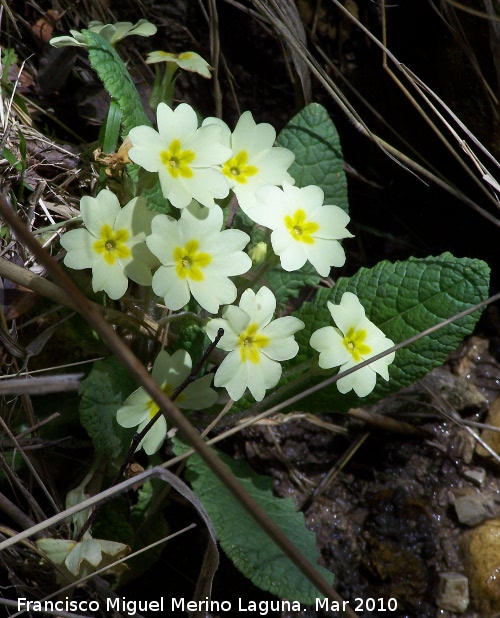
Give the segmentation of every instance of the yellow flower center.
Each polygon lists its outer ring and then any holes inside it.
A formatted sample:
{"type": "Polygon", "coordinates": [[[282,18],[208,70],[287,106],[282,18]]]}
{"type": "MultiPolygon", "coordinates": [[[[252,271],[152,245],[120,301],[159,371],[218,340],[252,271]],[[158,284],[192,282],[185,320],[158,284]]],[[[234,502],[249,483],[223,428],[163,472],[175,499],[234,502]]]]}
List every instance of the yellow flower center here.
{"type": "Polygon", "coordinates": [[[195,281],[202,281],[204,277],[202,270],[211,263],[212,259],[211,254],[199,252],[199,242],[195,240],[191,240],[186,243],[185,247],[176,247],[174,250],[174,259],[176,263],[176,272],[180,279],[190,278],[195,281]]]}
{"type": "MultiPolygon", "coordinates": [[[[151,399],[149,399],[146,405],[147,410],[150,418],[151,419],[156,415],[159,410],[158,404],[151,399]]],[[[170,383],[164,382],[160,389],[170,398],[171,398],[174,388],[170,383]]],[[[183,398],[183,393],[180,393],[176,398],[177,403],[181,402],[183,398]]]]}
{"type": "Polygon", "coordinates": [[[258,333],[258,325],[254,323],[249,325],[246,330],[241,333],[238,338],[238,344],[240,351],[241,362],[245,362],[249,361],[255,364],[260,363],[260,348],[266,347],[269,343],[269,338],[263,335],[258,333]]]}
{"type": "Polygon", "coordinates": [[[177,139],[172,141],[168,149],[161,152],[160,155],[162,162],[172,177],[177,178],[180,176],[184,178],[191,178],[194,174],[189,164],[193,162],[196,156],[194,152],[190,150],[182,150],[180,141],[177,139]]]}
{"type": "Polygon", "coordinates": [[[258,173],[258,167],[247,165],[248,159],[248,153],[243,150],[223,164],[222,170],[223,174],[241,184],[247,183],[248,177],[253,176],[258,173]]]}
{"type": "Polygon", "coordinates": [[[292,217],[288,215],[284,219],[286,227],[294,240],[308,244],[314,244],[315,241],[312,235],[319,229],[319,225],[315,222],[306,220],[306,215],[305,211],[298,208],[292,217]]]}
{"type": "Polygon", "coordinates": [[[131,256],[131,249],[125,244],[130,235],[129,231],[126,229],[117,230],[116,233],[107,223],[101,227],[100,234],[100,238],[93,243],[93,248],[96,253],[101,254],[106,262],[110,265],[114,265],[117,258],[125,259],[131,256]]]}
{"type": "Polygon", "coordinates": [[[371,352],[371,348],[367,345],[364,342],[367,336],[367,332],[363,329],[356,331],[351,327],[344,336],[343,343],[356,362],[360,361],[362,357],[367,355],[371,352]]]}

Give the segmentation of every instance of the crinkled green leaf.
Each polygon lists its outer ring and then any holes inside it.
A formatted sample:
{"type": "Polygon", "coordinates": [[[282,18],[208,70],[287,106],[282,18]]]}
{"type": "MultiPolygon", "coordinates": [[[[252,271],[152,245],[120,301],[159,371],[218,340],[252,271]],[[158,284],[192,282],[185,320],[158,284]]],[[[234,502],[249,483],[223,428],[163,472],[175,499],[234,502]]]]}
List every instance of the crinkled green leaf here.
{"type": "Polygon", "coordinates": [[[307,263],[300,269],[292,272],[285,272],[280,266],[270,269],[265,275],[265,281],[276,296],[278,302],[277,305],[279,310],[283,310],[287,302],[291,298],[297,298],[301,289],[306,286],[315,286],[319,283],[320,278],[317,272],[311,264],[307,263]]]}
{"type": "Polygon", "coordinates": [[[336,205],[348,211],[347,183],[343,167],[344,162],[338,133],[326,109],[317,103],[312,103],[304,108],[287,124],[278,137],[278,144],[293,151],[296,159],[288,171],[296,181],[296,185],[301,188],[312,184],[321,187],[325,194],[325,203],[336,205]]]}
{"type": "MultiPolygon", "coordinates": [[[[367,317],[383,330],[387,337],[398,343],[486,299],[489,291],[489,266],[481,260],[465,258],[456,258],[448,252],[440,256],[421,259],[411,258],[406,261],[394,262],[382,261],[372,268],[362,268],[352,278],[340,278],[334,288],[320,290],[313,301],[305,303],[295,315],[305,322],[306,327],[295,336],[301,348],[299,354],[293,362],[298,363],[311,358],[310,337],[315,330],[333,323],[327,304],[328,300],[335,304],[339,303],[344,292],[348,291],[357,295],[365,309],[367,317]]],[[[301,401],[298,407],[311,411],[345,411],[350,408],[373,402],[418,380],[434,368],[442,364],[451,351],[457,348],[464,337],[471,334],[480,315],[479,311],[458,320],[398,351],[395,359],[389,368],[390,379],[388,383],[378,376],[376,387],[370,396],[360,399],[352,392],[342,396],[334,384],[301,401]]],[[[325,376],[313,383],[324,380],[325,376]]],[[[334,368],[332,374],[339,372],[334,368]]],[[[312,383],[303,386],[310,387],[312,383]]]]}
{"type": "Polygon", "coordinates": [[[136,387],[135,382],[127,371],[118,360],[112,356],[102,361],[95,362],[90,374],[80,385],[81,400],[79,410],[81,423],[89,435],[96,450],[113,458],[119,457],[129,447],[134,431],[129,429],[124,429],[116,423],[116,413],[124,400],[136,387]]]}
{"type": "Polygon", "coordinates": [[[137,90],[125,65],[111,44],[99,35],[88,30],[83,30],[82,33],[87,42],[89,58],[92,67],[97,73],[111,97],[117,101],[122,113],[123,134],[127,135],[132,128],[141,125],[152,126],[144,110],[137,90]]]}
{"type": "MultiPolygon", "coordinates": [[[[257,586],[278,596],[310,605],[321,595],[309,581],[269,538],[198,456],[192,456],[188,463],[188,478],[210,517],[216,530],[217,538],[225,552],[239,570],[257,586]]],[[[245,489],[280,527],[287,536],[310,562],[315,565],[327,580],[333,580],[333,574],[317,565],[318,554],[315,543],[315,535],[305,527],[303,514],[296,511],[292,499],[279,499],[272,494],[272,479],[255,474],[245,462],[233,460],[219,453],[221,458],[236,476],[245,489]]]]}
{"type": "MultiPolygon", "coordinates": [[[[111,44],[99,35],[84,29],[81,33],[85,36],[87,43],[90,63],[102,81],[109,94],[118,104],[122,114],[123,135],[126,136],[132,128],[141,125],[151,126],[151,123],[145,112],[138,92],[125,65],[111,44]]],[[[160,213],[168,214],[170,210],[169,202],[163,197],[160,185],[157,181],[155,186],[141,191],[141,195],[147,198],[147,205],[149,209],[160,213]]],[[[130,164],[128,171],[135,183],[138,179],[139,166],[130,164]]]]}
{"type": "Polygon", "coordinates": [[[163,195],[158,178],[158,174],[151,174],[151,176],[155,176],[156,180],[152,187],[148,186],[147,187],[141,186],[141,177],[143,170],[137,164],[129,164],[127,167],[127,171],[132,181],[135,183],[136,187],[135,194],[146,198],[147,202],[147,208],[152,211],[162,214],[171,214],[173,209],[168,200],[163,195]]]}
{"type": "Polygon", "coordinates": [[[206,338],[205,331],[199,322],[188,316],[177,325],[176,323],[176,329],[179,333],[179,337],[172,345],[171,349],[172,353],[179,349],[186,350],[191,356],[193,368],[200,360],[204,351],[205,347],[210,341],[206,338]]]}
{"type": "Polygon", "coordinates": [[[130,523],[129,501],[122,495],[118,495],[104,504],[95,523],[92,525],[92,537],[99,538],[126,544],[129,544],[134,535],[135,527],[130,523]]]}

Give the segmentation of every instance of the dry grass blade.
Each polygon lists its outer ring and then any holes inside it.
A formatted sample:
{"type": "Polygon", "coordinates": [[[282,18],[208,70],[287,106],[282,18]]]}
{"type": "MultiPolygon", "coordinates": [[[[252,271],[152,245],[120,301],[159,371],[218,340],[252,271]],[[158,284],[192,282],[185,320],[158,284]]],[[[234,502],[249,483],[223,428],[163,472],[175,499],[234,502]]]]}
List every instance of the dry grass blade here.
{"type": "Polygon", "coordinates": [[[17,395],[21,394],[42,395],[52,393],[78,391],[80,382],[84,375],[82,372],[78,374],[71,374],[31,378],[19,378],[2,380],[0,383],[0,396],[7,395],[17,395]]]}
{"type": "Polygon", "coordinates": [[[308,497],[298,506],[298,510],[302,510],[306,511],[312,504],[316,500],[324,493],[340,472],[347,464],[361,447],[369,436],[369,432],[365,432],[355,440],[338,461],[330,470],[321,481],[312,494],[308,497]]]}
{"type": "MultiPolygon", "coordinates": [[[[158,478],[170,485],[186,499],[191,503],[205,524],[209,533],[207,550],[197,591],[200,601],[210,595],[213,577],[218,567],[219,560],[215,532],[212,523],[199,499],[186,484],[175,475],[163,469],[156,467],[132,478],[72,507],[57,515],[46,520],[40,524],[32,526],[24,532],[10,538],[0,544],[0,551],[14,545],[20,541],[32,536],[39,534],[49,527],[79,512],[108,499],[132,487],[139,486],[150,478],[158,478]]],[[[121,562],[120,560],[65,588],[69,589],[91,578],[121,562]]],[[[133,554],[138,555],[172,537],[167,537],[133,554]]],[[[48,599],[59,594],[60,590],[46,598],[48,599]]],[[[128,559],[132,556],[128,556],[123,559],[128,559]]],[[[200,618],[202,614],[196,614],[200,618]]]]}
{"type": "Polygon", "coordinates": [[[478,433],[465,423],[463,423],[461,418],[451,404],[437,391],[426,384],[424,379],[422,383],[424,388],[430,396],[435,408],[439,411],[441,415],[456,424],[463,427],[490,455],[497,463],[500,463],[500,455],[485,442],[478,433]]]}
{"type": "MultiPolygon", "coordinates": [[[[22,267],[12,263],[4,258],[0,258],[0,276],[5,277],[12,281],[37,293],[65,307],[75,310],[78,308],[74,298],[61,287],[41,277],[22,267]]],[[[108,320],[114,324],[139,331],[144,327],[154,338],[159,330],[159,325],[147,315],[143,315],[142,322],[122,312],[92,303],[96,311],[98,311],[108,320]]]]}
{"type": "MultiPolygon", "coordinates": [[[[444,178],[437,176],[371,131],[361,116],[338,86],[328,75],[294,33],[287,26],[285,21],[279,17],[280,11],[275,0],[270,1],[274,12],[262,0],[252,0],[253,4],[263,21],[272,25],[273,29],[286,41],[288,46],[296,52],[307,64],[311,72],[322,85],[358,130],[379,146],[385,154],[409,172],[418,177],[422,176],[458,198],[496,226],[500,228],[500,221],[489,212],[477,204],[451,184],[444,178]]],[[[406,69],[382,42],[362,24],[337,0],[330,0],[348,19],[353,21],[383,52],[402,72],[406,69]]],[[[473,172],[458,155],[456,151],[441,133],[435,123],[428,117],[429,125],[440,135],[454,157],[458,157],[460,163],[471,177],[490,200],[495,203],[495,199],[473,172]]],[[[231,4],[240,6],[232,0],[231,4]]],[[[413,99],[418,109],[418,103],[413,99]]],[[[420,108],[424,116],[424,110],[420,108]]]]}
{"type": "MultiPolygon", "coordinates": [[[[5,432],[16,448],[19,451],[31,473],[48,500],[54,511],[58,513],[59,509],[52,496],[46,487],[42,479],[35,468],[30,459],[26,454],[24,450],[3,419],[0,416],[0,424],[5,432]]],[[[39,514],[43,517],[43,512],[42,514],[41,509],[39,514]]]]}

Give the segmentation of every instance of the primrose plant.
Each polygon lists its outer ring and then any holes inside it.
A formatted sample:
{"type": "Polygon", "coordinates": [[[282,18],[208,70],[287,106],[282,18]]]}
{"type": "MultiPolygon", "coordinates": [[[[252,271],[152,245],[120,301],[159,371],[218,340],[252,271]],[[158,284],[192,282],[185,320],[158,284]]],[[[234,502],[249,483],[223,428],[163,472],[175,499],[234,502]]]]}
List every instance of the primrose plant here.
{"type": "MultiPolygon", "coordinates": [[[[81,227],[67,230],[61,237],[66,267],[87,271],[101,302],[115,301],[115,308],[141,307],[157,330],[144,362],[152,368],[152,378],[186,414],[199,420],[216,416],[221,409],[254,412],[329,379],[329,386],[293,404],[297,410],[332,412],[374,401],[417,380],[443,360],[473,328],[478,315],[470,315],[394,353],[391,347],[484,299],[488,293],[488,268],[482,261],[444,255],[362,268],[351,277],[338,277],[337,269],[347,264],[343,241],[353,239],[339,136],[326,110],[315,103],[300,111],[278,135],[270,124],[257,121],[250,110],[242,113],[233,131],[221,118],[200,118],[188,103],[172,104],[173,90],[179,70],[193,71],[210,79],[210,66],[195,52],[152,51],[146,60],[157,68],[151,103],[157,117],[153,128],[130,77],[114,46],[124,35],[150,36],[155,28],[141,21],[137,24],[91,25],[87,30],[54,40],[53,45],[77,45],[87,50],[91,64],[112,96],[111,112],[120,116],[122,144],[109,121],[102,131],[108,159],[117,150],[125,164],[112,178],[101,174],[95,194],[81,198],[81,227]],[[302,289],[309,289],[308,302],[296,302],[302,289]]],[[[97,451],[115,461],[129,461],[136,450],[143,449],[152,463],[160,462],[167,435],[178,454],[184,449],[154,402],[139,385],[131,385],[111,359],[97,362],[82,386],[81,422],[89,433],[97,451]]],[[[281,596],[312,600],[316,593],[297,570],[292,588],[273,588],[275,577],[264,568],[248,568],[255,559],[248,532],[235,543],[241,512],[217,525],[228,503],[211,472],[192,459],[186,465],[208,513],[214,520],[221,545],[240,568],[259,585],[281,596]]],[[[84,524],[75,539],[80,545],[65,544],[57,558],[75,575],[81,562],[96,567],[106,542],[92,540],[84,524]]],[[[300,530],[315,562],[314,539],[293,509],[277,507],[277,515],[289,528],[300,530]]],[[[273,558],[288,575],[292,567],[275,547],[273,558]]],[[[284,504],[256,486],[250,489],[258,499],[284,504]]]]}

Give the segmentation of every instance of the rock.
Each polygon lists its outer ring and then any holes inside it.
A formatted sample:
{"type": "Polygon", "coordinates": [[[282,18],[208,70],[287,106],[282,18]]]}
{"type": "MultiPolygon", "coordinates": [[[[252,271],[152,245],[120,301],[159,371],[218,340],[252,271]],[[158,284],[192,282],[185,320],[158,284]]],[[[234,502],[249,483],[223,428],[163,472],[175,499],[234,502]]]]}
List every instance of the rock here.
{"type": "Polygon", "coordinates": [[[454,505],[458,520],[463,524],[473,527],[483,522],[490,517],[490,513],[482,498],[479,494],[467,494],[456,499],[454,505]]]}
{"type": "MultiPolygon", "coordinates": [[[[498,397],[491,405],[484,423],[500,430],[500,397],[498,397]]],[[[481,437],[496,453],[500,455],[500,431],[495,431],[487,429],[483,429],[481,433],[481,437]]],[[[491,454],[487,452],[483,445],[477,444],[476,449],[476,453],[482,457],[492,458],[491,454]]]]}
{"type": "Polygon", "coordinates": [[[489,351],[490,339],[473,336],[465,340],[456,353],[452,354],[450,361],[453,371],[456,375],[461,376],[477,387],[478,391],[483,395],[488,404],[498,396],[498,383],[497,381],[500,370],[500,365],[494,357],[489,351]]]}
{"type": "Polygon", "coordinates": [[[484,468],[476,467],[468,468],[463,471],[463,474],[466,479],[480,486],[484,484],[486,477],[486,472],[484,468]]]}
{"type": "Polygon", "coordinates": [[[461,543],[464,553],[464,565],[469,581],[471,596],[480,614],[484,618],[498,614],[500,610],[500,523],[500,519],[491,519],[475,529],[465,533],[462,537],[461,543]]]}
{"type": "Polygon", "coordinates": [[[458,568],[462,568],[462,561],[458,554],[457,540],[454,535],[453,538],[442,538],[440,542],[441,547],[446,566],[448,569],[452,570],[458,568]]]}
{"type": "Polygon", "coordinates": [[[436,600],[438,607],[454,612],[461,613],[465,612],[469,603],[469,597],[468,580],[466,576],[455,572],[445,572],[439,574],[439,579],[438,592],[436,600]]]}

